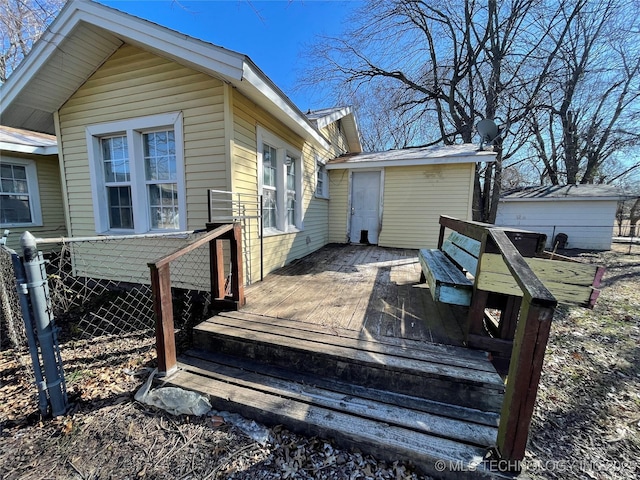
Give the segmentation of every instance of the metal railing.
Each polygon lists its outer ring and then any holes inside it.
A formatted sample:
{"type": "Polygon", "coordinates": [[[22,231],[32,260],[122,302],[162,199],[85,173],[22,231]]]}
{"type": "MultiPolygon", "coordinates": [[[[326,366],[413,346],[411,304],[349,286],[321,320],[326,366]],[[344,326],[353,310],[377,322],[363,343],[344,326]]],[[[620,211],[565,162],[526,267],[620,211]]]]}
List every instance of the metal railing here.
{"type": "Polygon", "coordinates": [[[238,222],[242,225],[242,252],[244,263],[244,276],[246,285],[254,284],[259,271],[259,280],[263,280],[264,276],[263,260],[264,256],[263,233],[263,210],[262,195],[209,189],[208,194],[208,205],[209,223],[216,225],[238,222]],[[254,258],[252,249],[256,246],[255,241],[259,249],[258,260],[259,266],[254,266],[254,258]]]}

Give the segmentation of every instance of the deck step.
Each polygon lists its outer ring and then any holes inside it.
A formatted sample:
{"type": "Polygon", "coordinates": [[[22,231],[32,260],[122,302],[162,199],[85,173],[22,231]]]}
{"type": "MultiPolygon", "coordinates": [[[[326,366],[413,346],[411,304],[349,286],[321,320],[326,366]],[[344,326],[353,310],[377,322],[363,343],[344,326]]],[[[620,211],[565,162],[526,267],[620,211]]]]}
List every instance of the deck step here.
{"type": "Polygon", "coordinates": [[[483,469],[482,460],[488,447],[495,443],[497,432],[497,415],[457,406],[444,405],[417,397],[356,386],[349,383],[299,374],[290,370],[244,359],[194,349],[180,357],[178,371],[165,379],[166,384],[198,391],[208,395],[215,409],[234,411],[268,425],[282,424],[299,433],[333,439],[342,446],[355,447],[389,461],[401,460],[411,462],[423,471],[439,478],[449,476],[457,479],[458,472],[441,472],[437,460],[480,477],[495,478],[491,473],[483,469]]]}
{"type": "Polygon", "coordinates": [[[320,328],[303,323],[239,312],[226,312],[198,325],[194,332],[194,345],[196,349],[240,357],[322,378],[331,378],[365,387],[385,390],[448,404],[497,413],[502,403],[504,384],[485,354],[460,348],[405,340],[401,343],[360,338],[354,334],[338,335],[334,332],[322,332],[320,328]]]}

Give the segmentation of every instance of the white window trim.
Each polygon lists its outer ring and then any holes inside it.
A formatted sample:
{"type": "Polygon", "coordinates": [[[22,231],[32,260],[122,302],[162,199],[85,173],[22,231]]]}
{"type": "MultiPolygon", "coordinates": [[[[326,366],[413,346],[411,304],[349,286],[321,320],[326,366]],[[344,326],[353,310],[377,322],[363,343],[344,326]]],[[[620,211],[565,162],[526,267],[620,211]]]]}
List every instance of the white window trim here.
{"type": "Polygon", "coordinates": [[[268,236],[299,232],[304,230],[302,203],[303,203],[303,181],[304,173],[303,168],[304,164],[302,152],[287,143],[261,126],[257,126],[256,130],[257,138],[258,180],[258,194],[263,195],[263,149],[265,143],[276,149],[276,206],[276,227],[264,228],[264,235],[268,236]],[[286,225],[287,218],[286,199],[287,194],[286,183],[286,169],[284,163],[286,154],[296,158],[296,192],[295,225],[286,225]]]}
{"type": "Polygon", "coordinates": [[[329,199],[329,176],[328,172],[326,168],[326,162],[322,161],[318,158],[316,158],[315,186],[314,193],[315,197],[323,199],[329,199]],[[324,178],[322,187],[322,192],[318,193],[317,185],[318,175],[323,168],[324,170],[324,178]]]}
{"type": "Polygon", "coordinates": [[[151,231],[158,232],[171,232],[175,230],[159,229],[152,229],[148,205],[146,189],[140,187],[145,185],[145,176],[141,137],[133,134],[165,128],[174,130],[176,157],[176,167],[179,209],[179,227],[176,231],[183,231],[187,229],[187,216],[184,159],[183,118],[181,111],[172,113],[141,117],[120,121],[97,124],[86,127],[86,138],[88,153],[96,233],[105,234],[131,233],[132,229],[109,229],[108,201],[106,194],[104,172],[100,147],[100,137],[126,134],[128,138],[128,144],[132,190],[132,204],[134,215],[134,226],[133,233],[139,234],[151,231]]]}
{"type": "Polygon", "coordinates": [[[18,222],[4,223],[0,224],[2,228],[9,227],[14,227],[43,226],[43,222],[40,198],[38,176],[36,162],[30,159],[22,159],[3,155],[0,163],[20,166],[24,166],[26,172],[30,211],[31,213],[31,222],[16,223],[18,222]]]}

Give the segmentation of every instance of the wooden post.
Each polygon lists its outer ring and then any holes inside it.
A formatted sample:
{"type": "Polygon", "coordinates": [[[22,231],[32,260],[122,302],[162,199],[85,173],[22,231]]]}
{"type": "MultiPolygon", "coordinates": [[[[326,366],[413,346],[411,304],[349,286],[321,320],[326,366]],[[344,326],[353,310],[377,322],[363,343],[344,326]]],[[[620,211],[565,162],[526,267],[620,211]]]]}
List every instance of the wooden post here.
{"type": "Polygon", "coordinates": [[[225,286],[224,263],[223,241],[217,238],[209,241],[210,253],[210,268],[211,290],[213,299],[225,299],[225,286]]]}
{"type": "Polygon", "coordinates": [[[483,290],[475,289],[472,296],[472,299],[467,318],[465,333],[465,341],[468,341],[469,335],[483,335],[485,332],[483,320],[489,292],[483,290]]]}
{"type": "Polygon", "coordinates": [[[437,247],[439,249],[441,249],[443,245],[445,232],[446,227],[444,225],[440,225],[438,242],[437,247]]]}
{"type": "Polygon", "coordinates": [[[549,336],[554,309],[553,305],[542,303],[533,303],[530,295],[525,292],[520,312],[520,316],[516,330],[505,395],[501,412],[497,443],[498,451],[503,459],[511,461],[522,460],[525,455],[528,434],[541,375],[545,351],[549,336]]]}
{"type": "Polygon", "coordinates": [[[480,234],[480,250],[478,256],[478,261],[474,279],[472,299],[469,311],[467,317],[466,328],[464,332],[465,336],[464,340],[468,343],[470,335],[483,335],[485,330],[483,322],[485,310],[490,292],[478,289],[478,279],[480,275],[482,256],[485,252],[488,238],[488,230],[486,229],[480,234]]]}
{"type": "Polygon", "coordinates": [[[522,302],[522,298],[509,295],[506,299],[503,309],[501,313],[498,335],[500,339],[511,340],[514,338],[518,317],[522,302]]]}
{"type": "Polygon", "coordinates": [[[232,297],[238,308],[244,306],[246,302],[244,292],[243,264],[242,257],[242,229],[240,223],[235,223],[232,233],[233,236],[230,240],[230,247],[232,271],[231,273],[232,283],[232,297]]]}
{"type": "Polygon", "coordinates": [[[174,327],[172,298],[171,294],[170,265],[166,263],[158,267],[153,264],[149,264],[151,277],[152,292],[154,300],[154,311],[156,319],[156,345],[158,361],[158,372],[165,375],[170,373],[177,367],[174,327]]]}

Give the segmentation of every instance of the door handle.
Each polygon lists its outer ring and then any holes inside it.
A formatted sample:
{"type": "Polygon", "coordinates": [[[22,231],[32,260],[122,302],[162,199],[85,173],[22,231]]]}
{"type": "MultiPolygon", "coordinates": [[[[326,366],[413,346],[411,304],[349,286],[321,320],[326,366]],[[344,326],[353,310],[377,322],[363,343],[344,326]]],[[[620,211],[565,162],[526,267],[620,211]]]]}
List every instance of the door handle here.
{"type": "Polygon", "coordinates": [[[351,209],[351,215],[354,215],[355,213],[355,209],[353,206],[351,209]]]}

